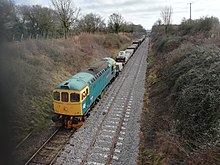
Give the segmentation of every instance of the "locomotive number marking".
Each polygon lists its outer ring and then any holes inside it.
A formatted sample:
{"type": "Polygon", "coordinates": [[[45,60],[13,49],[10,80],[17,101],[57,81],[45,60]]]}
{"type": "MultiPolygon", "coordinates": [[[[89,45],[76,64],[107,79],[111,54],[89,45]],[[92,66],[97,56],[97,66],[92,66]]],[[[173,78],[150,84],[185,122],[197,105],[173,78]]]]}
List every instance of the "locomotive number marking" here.
{"type": "Polygon", "coordinates": [[[83,109],[86,108],[86,103],[83,104],[83,109]]]}

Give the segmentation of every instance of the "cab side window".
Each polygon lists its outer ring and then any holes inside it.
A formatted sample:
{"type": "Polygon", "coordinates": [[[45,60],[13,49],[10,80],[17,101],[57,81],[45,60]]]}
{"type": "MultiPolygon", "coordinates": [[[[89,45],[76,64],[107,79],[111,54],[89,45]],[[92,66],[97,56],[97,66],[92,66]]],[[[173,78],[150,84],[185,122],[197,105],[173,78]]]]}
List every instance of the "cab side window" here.
{"type": "Polygon", "coordinates": [[[82,94],[82,100],[87,96],[86,92],[84,91],[82,94]]]}

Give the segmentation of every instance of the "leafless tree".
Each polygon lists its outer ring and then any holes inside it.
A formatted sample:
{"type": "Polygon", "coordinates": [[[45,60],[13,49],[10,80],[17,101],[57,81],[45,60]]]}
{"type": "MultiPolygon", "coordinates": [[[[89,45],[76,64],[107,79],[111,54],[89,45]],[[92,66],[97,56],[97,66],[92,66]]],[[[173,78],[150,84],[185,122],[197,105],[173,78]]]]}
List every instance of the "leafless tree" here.
{"type": "Polygon", "coordinates": [[[120,30],[124,22],[124,18],[119,14],[113,13],[113,14],[109,16],[109,18],[108,25],[111,30],[115,33],[118,33],[120,30]]]}
{"type": "Polygon", "coordinates": [[[72,0],[51,0],[52,3],[58,15],[60,21],[64,30],[65,39],[66,39],[71,26],[77,19],[79,15],[80,11],[80,8],[77,8],[72,2],[72,0]]]}
{"type": "Polygon", "coordinates": [[[160,19],[159,19],[153,24],[156,25],[160,26],[162,24],[162,20],[160,19]]]}
{"type": "Polygon", "coordinates": [[[171,24],[172,20],[172,18],[173,10],[171,6],[165,6],[161,11],[161,16],[163,23],[165,26],[165,31],[167,34],[167,29],[170,24],[171,24]]]}
{"type": "Polygon", "coordinates": [[[90,13],[86,15],[81,18],[81,20],[79,20],[78,27],[81,31],[92,33],[99,32],[97,31],[102,31],[106,28],[104,27],[106,26],[103,18],[97,14],[91,13],[90,13]]]}
{"type": "Polygon", "coordinates": [[[171,6],[168,6],[164,7],[161,11],[161,17],[163,21],[164,25],[170,25],[172,21],[172,18],[173,10],[171,6]]]}
{"type": "Polygon", "coordinates": [[[30,36],[31,38],[35,38],[42,37],[46,38],[50,35],[51,37],[52,35],[58,28],[59,24],[59,20],[58,20],[54,10],[51,9],[46,7],[42,7],[38,5],[28,6],[23,6],[25,5],[21,6],[17,6],[18,25],[17,30],[18,31],[25,36],[30,36]]]}

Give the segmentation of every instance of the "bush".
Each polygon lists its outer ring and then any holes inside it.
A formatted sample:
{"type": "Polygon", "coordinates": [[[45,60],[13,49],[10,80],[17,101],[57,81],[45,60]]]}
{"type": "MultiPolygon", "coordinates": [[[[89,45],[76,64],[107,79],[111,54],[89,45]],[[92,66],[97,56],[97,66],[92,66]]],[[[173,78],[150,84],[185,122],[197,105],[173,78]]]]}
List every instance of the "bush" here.
{"type": "MultiPolygon", "coordinates": [[[[165,153],[165,164],[219,164],[220,120],[220,60],[219,31],[219,27],[214,27],[219,24],[217,19],[213,17],[209,18],[205,17],[198,20],[195,20],[190,23],[185,20],[179,27],[179,31],[175,33],[171,32],[173,36],[169,36],[162,33],[163,28],[156,26],[152,29],[152,33],[150,52],[150,71],[148,68],[148,87],[147,94],[148,96],[147,109],[143,118],[144,127],[143,128],[145,147],[155,152],[152,153],[160,153],[162,145],[163,147],[162,153],[165,153]],[[170,135],[171,143],[163,136],[159,137],[155,135],[170,135]],[[173,144],[175,150],[169,150],[173,144]],[[162,140],[166,143],[161,143],[162,140]],[[155,83],[155,85],[150,85],[155,83]]],[[[154,159],[149,159],[149,155],[145,155],[146,160],[150,160],[149,164],[154,162],[154,159]]]]}
{"type": "Polygon", "coordinates": [[[217,25],[219,25],[219,21],[218,18],[214,17],[204,17],[199,19],[193,20],[183,20],[179,28],[180,33],[183,35],[189,34],[191,35],[195,35],[200,32],[208,32],[214,27],[217,25]]]}
{"type": "Polygon", "coordinates": [[[218,127],[219,127],[220,111],[219,106],[220,108],[220,66],[219,68],[220,60],[220,49],[213,47],[200,47],[187,54],[178,62],[174,65],[168,69],[168,73],[165,74],[166,81],[168,85],[171,92],[170,96],[171,95],[174,101],[174,108],[173,112],[176,123],[176,127],[177,131],[183,138],[187,140],[187,145],[194,148],[198,147],[208,139],[213,139],[214,141],[219,132],[218,127]]]}
{"type": "Polygon", "coordinates": [[[169,67],[164,71],[164,78],[165,78],[169,88],[170,89],[173,87],[177,79],[181,76],[189,71],[194,68],[197,69],[202,68],[206,68],[210,67],[210,65],[218,60],[219,55],[218,48],[215,48],[207,46],[201,46],[192,50],[179,58],[179,59],[175,61],[176,63],[169,67]]]}
{"type": "Polygon", "coordinates": [[[195,143],[195,141],[202,143],[206,141],[208,138],[212,137],[213,141],[218,133],[219,122],[218,120],[220,117],[220,101],[219,103],[220,97],[220,77],[219,79],[220,74],[213,73],[209,71],[204,74],[200,77],[196,78],[187,86],[183,86],[181,92],[177,98],[176,103],[176,109],[174,112],[175,118],[177,122],[177,130],[181,135],[183,137],[191,142],[195,143]]]}
{"type": "Polygon", "coordinates": [[[165,37],[160,37],[158,38],[153,46],[154,51],[161,53],[167,53],[173,50],[178,48],[181,45],[182,39],[181,37],[172,36],[168,37],[164,36],[165,37]]]}

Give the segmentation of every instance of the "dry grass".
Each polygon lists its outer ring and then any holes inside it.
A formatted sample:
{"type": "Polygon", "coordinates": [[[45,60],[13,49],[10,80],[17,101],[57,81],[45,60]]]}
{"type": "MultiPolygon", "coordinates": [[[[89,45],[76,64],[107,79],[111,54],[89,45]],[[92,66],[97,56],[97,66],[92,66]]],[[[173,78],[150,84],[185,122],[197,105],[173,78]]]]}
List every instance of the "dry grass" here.
{"type": "Polygon", "coordinates": [[[1,61],[5,61],[5,70],[1,70],[1,74],[8,80],[13,79],[14,85],[12,86],[14,99],[13,103],[16,108],[10,116],[13,116],[13,120],[10,124],[14,135],[13,138],[13,143],[16,144],[30,132],[34,130],[37,131],[42,128],[51,123],[52,109],[52,101],[51,92],[54,87],[59,83],[77,72],[85,69],[98,58],[113,56],[112,52],[118,51],[129,45],[132,41],[132,37],[130,34],[118,35],[108,34],[104,35],[98,34],[80,34],[82,35],[75,36],[66,40],[62,39],[42,40],[28,40],[21,42],[8,43],[5,47],[6,53],[1,57],[1,61]],[[12,78],[10,79],[9,74],[12,78]]]}

